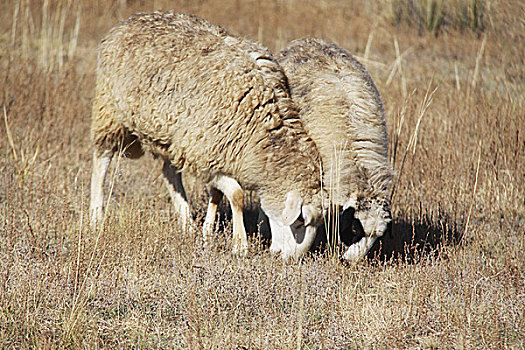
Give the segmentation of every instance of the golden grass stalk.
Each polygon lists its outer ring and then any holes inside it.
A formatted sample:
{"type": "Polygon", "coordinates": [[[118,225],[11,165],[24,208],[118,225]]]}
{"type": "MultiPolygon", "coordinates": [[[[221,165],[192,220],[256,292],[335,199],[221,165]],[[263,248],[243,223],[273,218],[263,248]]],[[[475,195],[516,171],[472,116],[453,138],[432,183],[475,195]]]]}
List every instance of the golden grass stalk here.
{"type": "Polygon", "coordinates": [[[412,145],[413,150],[412,151],[413,156],[416,151],[419,127],[422,120],[431,104],[432,104],[434,95],[438,88],[437,86],[433,91],[429,93],[432,83],[431,79],[428,86],[423,100],[419,107],[418,115],[418,119],[413,133],[409,143],[407,147],[407,151],[412,145]]]}
{"type": "MultiPolygon", "coordinates": [[[[264,41],[264,17],[261,15],[259,15],[258,25],[257,30],[257,38],[259,43],[263,43],[264,41]]],[[[260,5],[259,6],[260,8],[260,5]]]]}
{"type": "Polygon", "coordinates": [[[298,324],[296,336],[296,349],[301,350],[303,347],[303,327],[305,319],[305,301],[306,297],[305,292],[306,287],[305,284],[305,279],[304,275],[302,271],[302,264],[301,262],[299,267],[300,279],[300,294],[299,305],[298,324]]]}
{"type": "MultiPolygon", "coordinates": [[[[479,69],[481,61],[485,47],[487,39],[487,35],[484,35],[483,38],[480,48],[477,55],[476,60],[475,67],[471,83],[471,88],[474,89],[476,88],[479,73],[479,69]]],[[[470,94],[470,88],[468,94],[469,96],[470,94]]]]}
{"type": "Polygon", "coordinates": [[[403,71],[402,59],[401,57],[397,36],[394,36],[394,44],[396,56],[396,61],[398,66],[398,70],[401,77],[401,82],[403,98],[407,96],[407,92],[406,79],[405,75],[403,71]]]}
{"type": "Polygon", "coordinates": [[[479,171],[481,159],[481,140],[479,143],[479,148],[477,164],[476,170],[475,179],[472,195],[471,203],[470,204],[464,231],[463,235],[461,237],[461,241],[464,241],[464,237],[466,237],[468,232],[470,220],[475,200],[476,192],[477,192],[478,180],[479,171]]]}
{"type": "Polygon", "coordinates": [[[20,1],[16,1],[18,2],[16,3],[13,15],[13,20],[11,32],[11,47],[14,48],[16,40],[16,32],[18,19],[18,15],[20,7],[20,1]]]}
{"type": "MultiPolygon", "coordinates": [[[[339,230],[340,226],[339,207],[336,202],[336,199],[340,190],[340,184],[342,161],[342,154],[347,146],[346,144],[338,148],[338,146],[334,144],[331,162],[328,166],[330,167],[330,176],[328,180],[328,206],[327,214],[325,218],[325,228],[327,239],[328,249],[331,257],[338,258],[339,230]]],[[[320,184],[324,184],[324,180],[320,184]]]]}
{"type": "Polygon", "coordinates": [[[79,287],[79,276],[81,249],[83,221],[83,214],[81,209],[79,233],[77,252],[77,261],[73,302],[71,307],[69,316],[66,325],[66,338],[69,338],[73,333],[80,316],[83,308],[87,305],[88,297],[91,293],[95,285],[91,283],[89,290],[86,290],[86,284],[90,276],[94,275],[98,275],[101,266],[106,254],[105,250],[102,251],[102,255],[96,265],[94,263],[96,257],[99,250],[99,244],[102,234],[105,230],[104,226],[106,219],[110,200],[113,193],[116,177],[120,168],[120,162],[127,149],[120,147],[116,164],[111,179],[102,221],[100,224],[95,226],[95,231],[97,235],[90,255],[89,262],[83,275],[84,277],[79,287]],[[92,273],[94,266],[98,267],[93,275],[92,273]]]}
{"type": "Polygon", "coordinates": [[[48,14],[49,0],[44,0],[42,7],[42,24],[40,36],[42,51],[42,67],[48,67],[48,60],[47,56],[48,50],[48,43],[49,33],[50,27],[48,23],[48,14]]]}
{"type": "MultiPolygon", "coordinates": [[[[12,24],[11,29],[11,43],[10,52],[8,56],[7,65],[4,76],[3,83],[4,88],[3,89],[2,102],[4,102],[8,92],[7,91],[8,86],[7,81],[9,74],[13,58],[14,50],[15,52],[16,35],[18,18],[19,8],[19,0],[15,6],[13,14],[12,24]]],[[[5,104],[4,106],[4,118],[5,116],[5,104]]]]}
{"type": "Polygon", "coordinates": [[[364,57],[365,60],[368,60],[370,52],[371,46],[373,40],[374,34],[374,30],[372,30],[369,35],[367,41],[365,48],[364,57]]]}
{"type": "Polygon", "coordinates": [[[417,90],[413,89],[409,96],[405,97],[403,105],[401,110],[399,114],[400,117],[397,121],[397,125],[395,128],[395,132],[392,139],[393,147],[392,145],[391,160],[391,165],[395,168],[397,157],[397,153],[399,142],[405,119],[407,111],[409,101],[413,96],[417,90]]]}
{"type": "Polygon", "coordinates": [[[7,113],[5,103],[3,107],[4,121],[8,142],[12,152],[14,160],[17,165],[17,172],[24,180],[30,172],[34,165],[38,156],[40,147],[38,146],[32,155],[28,158],[25,153],[23,149],[19,149],[19,152],[17,152],[18,147],[15,144],[10,130],[8,121],[7,117],[7,113]]]}
{"type": "Polygon", "coordinates": [[[57,53],[56,55],[58,59],[58,65],[60,69],[63,65],[64,47],[64,32],[65,22],[67,13],[67,9],[68,5],[67,7],[64,1],[61,5],[60,16],[57,20],[57,24],[58,30],[56,43],[57,47],[57,53]]]}
{"type": "Polygon", "coordinates": [[[24,13],[24,17],[25,25],[22,26],[22,54],[24,58],[28,58],[29,57],[30,49],[30,41],[29,39],[31,35],[31,31],[34,29],[34,25],[31,14],[29,4],[28,5],[29,0],[26,0],[25,10],[24,13]]]}
{"type": "Polygon", "coordinates": [[[7,118],[6,106],[4,104],[3,108],[4,122],[5,125],[8,142],[11,148],[15,162],[19,163],[18,162],[18,158],[15,145],[10,130],[7,118]]]}
{"type": "Polygon", "coordinates": [[[387,87],[391,84],[395,75],[398,70],[401,77],[401,82],[403,97],[406,97],[407,95],[406,77],[405,77],[402,66],[403,58],[411,49],[411,48],[406,49],[403,53],[400,53],[399,45],[398,43],[397,36],[394,36],[394,45],[396,56],[396,58],[393,63],[391,71],[385,83],[387,87]]]}
{"type": "Polygon", "coordinates": [[[81,0],[67,0],[55,1],[43,0],[41,7],[37,9],[30,0],[17,0],[14,6],[10,37],[11,44],[10,57],[18,53],[25,59],[33,57],[37,59],[40,64],[45,70],[50,71],[56,68],[62,69],[66,60],[74,56],[77,46],[80,29],[81,13],[81,0]],[[39,10],[40,23],[36,26],[32,16],[36,9],[39,10]],[[32,49],[38,53],[31,55],[32,49]]]}
{"type": "Polygon", "coordinates": [[[73,35],[69,43],[68,54],[68,58],[70,59],[74,56],[76,51],[79,33],[80,28],[81,10],[81,6],[80,2],[78,2],[77,9],[77,13],[74,30],[73,31],[73,35]]]}
{"type": "MultiPolygon", "coordinates": [[[[396,187],[397,187],[402,176],[404,167],[409,150],[412,148],[412,154],[414,157],[417,147],[418,135],[421,122],[433,101],[434,95],[438,88],[439,87],[434,88],[430,93],[430,89],[432,84],[432,79],[428,85],[426,90],[425,95],[419,106],[418,111],[418,118],[415,126],[408,143],[403,156],[401,163],[400,168],[396,177],[396,180],[392,188],[391,196],[391,200],[393,199],[395,192],[396,187]]],[[[400,127],[398,130],[398,135],[400,132],[400,127]]],[[[397,147],[397,143],[395,146],[397,147]]]]}
{"type": "Polygon", "coordinates": [[[461,91],[460,81],[458,69],[457,62],[454,65],[455,77],[456,89],[458,92],[461,91]]]}

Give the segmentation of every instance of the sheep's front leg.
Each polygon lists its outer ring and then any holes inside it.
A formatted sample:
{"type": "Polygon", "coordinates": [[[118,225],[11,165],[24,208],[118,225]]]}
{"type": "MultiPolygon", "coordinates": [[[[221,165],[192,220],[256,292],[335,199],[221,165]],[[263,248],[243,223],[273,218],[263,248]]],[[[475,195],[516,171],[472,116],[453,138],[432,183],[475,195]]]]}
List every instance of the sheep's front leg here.
{"type": "Polygon", "coordinates": [[[203,240],[205,246],[209,244],[209,236],[213,231],[218,205],[223,197],[223,193],[214,187],[210,188],[210,198],[204,224],[203,231],[203,240]]]}
{"type": "Polygon", "coordinates": [[[315,238],[317,232],[315,227],[309,225],[305,226],[300,222],[296,222],[290,226],[281,224],[279,221],[269,218],[272,235],[272,243],[270,248],[271,254],[281,253],[281,258],[286,260],[290,258],[297,259],[306,254],[309,250],[315,238]]]}
{"type": "Polygon", "coordinates": [[[172,166],[169,161],[165,160],[162,170],[163,178],[165,184],[167,188],[174,206],[175,211],[179,216],[184,227],[191,223],[190,209],[184,187],[183,187],[181,174],[176,167],[172,166]]]}
{"type": "Polygon", "coordinates": [[[211,183],[211,185],[226,195],[229,201],[232,210],[233,230],[233,253],[245,256],[248,250],[248,242],[243,220],[243,205],[244,207],[243,190],[237,181],[232,178],[222,175],[218,175],[211,183]]]}
{"type": "Polygon", "coordinates": [[[279,224],[278,221],[268,218],[269,224],[271,231],[271,240],[270,251],[272,255],[276,255],[281,253],[284,249],[286,244],[286,234],[287,234],[286,230],[289,228],[279,224]]]}
{"type": "Polygon", "coordinates": [[[91,225],[95,226],[102,223],[103,219],[104,189],[105,178],[114,152],[111,150],[105,150],[103,151],[95,150],[93,154],[93,165],[91,183],[90,212],[91,225]]]}

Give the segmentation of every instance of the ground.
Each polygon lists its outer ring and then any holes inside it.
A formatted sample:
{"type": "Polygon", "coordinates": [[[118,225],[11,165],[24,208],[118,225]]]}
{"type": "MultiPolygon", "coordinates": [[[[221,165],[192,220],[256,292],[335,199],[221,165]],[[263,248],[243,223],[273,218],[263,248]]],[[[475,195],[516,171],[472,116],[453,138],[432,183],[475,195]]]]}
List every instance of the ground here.
{"type": "MultiPolygon", "coordinates": [[[[5,348],[232,348],[236,349],[487,348],[525,348],[525,331],[525,61],[524,4],[519,1],[304,1],[293,0],[251,1],[77,1],[17,0],[0,4],[0,118],[0,347],[5,348]],[[161,162],[149,156],[137,161],[122,159],[112,162],[107,189],[111,193],[105,225],[98,231],[87,225],[92,148],[89,134],[97,43],[111,26],[133,13],[161,8],[194,13],[239,34],[260,41],[275,52],[294,39],[313,35],[333,41],[354,53],[370,72],[384,100],[390,141],[389,158],[396,170],[392,230],[362,263],[353,266],[340,262],[329,250],[317,252],[299,262],[284,262],[270,255],[266,241],[253,234],[248,258],[231,256],[231,233],[228,221],[217,233],[216,245],[204,249],[196,231],[180,226],[160,177],[161,162]]],[[[204,204],[202,191],[191,191],[194,202],[204,204]]]]}

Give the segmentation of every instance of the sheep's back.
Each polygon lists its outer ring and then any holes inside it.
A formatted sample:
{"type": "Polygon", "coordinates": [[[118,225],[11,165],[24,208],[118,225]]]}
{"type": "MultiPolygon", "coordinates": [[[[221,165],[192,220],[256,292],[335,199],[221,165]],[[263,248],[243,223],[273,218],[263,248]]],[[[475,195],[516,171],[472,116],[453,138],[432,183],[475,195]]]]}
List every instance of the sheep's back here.
{"type": "Polygon", "coordinates": [[[293,42],[280,52],[277,57],[289,80],[292,96],[299,106],[305,128],[317,144],[322,157],[325,174],[324,181],[329,190],[337,193],[335,200],[340,204],[344,203],[351,194],[360,193],[364,195],[385,192],[390,185],[393,173],[387,159],[388,140],[383,105],[378,91],[366,69],[345,50],[333,44],[320,39],[304,39],[293,42]]]}
{"type": "MultiPolygon", "coordinates": [[[[170,13],[154,13],[137,15],[113,28],[99,46],[97,76],[97,95],[98,103],[114,104],[116,120],[140,139],[142,146],[156,154],[169,157],[177,166],[185,168],[206,181],[216,170],[226,174],[243,174],[251,163],[242,161],[243,157],[253,157],[256,152],[253,148],[265,137],[268,130],[278,127],[282,123],[275,102],[275,89],[261,73],[261,68],[240,48],[229,43],[243,40],[229,35],[226,31],[196,17],[170,13]]],[[[244,49],[249,48],[262,57],[268,53],[255,44],[246,41],[244,49]]],[[[240,182],[251,181],[241,175],[240,182]]]]}

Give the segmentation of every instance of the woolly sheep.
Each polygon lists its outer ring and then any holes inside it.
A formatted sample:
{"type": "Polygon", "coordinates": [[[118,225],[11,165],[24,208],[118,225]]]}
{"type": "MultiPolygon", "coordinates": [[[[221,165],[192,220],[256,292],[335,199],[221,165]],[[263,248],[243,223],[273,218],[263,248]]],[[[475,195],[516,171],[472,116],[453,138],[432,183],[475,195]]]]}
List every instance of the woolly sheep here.
{"type": "Polygon", "coordinates": [[[355,261],[364,257],[379,236],[383,235],[391,219],[389,194],[393,177],[393,170],[387,159],[388,139],[383,104],[378,91],[366,69],[347,51],[330,42],[319,39],[304,39],[291,42],[288,46],[280,51],[276,57],[288,78],[293,100],[298,104],[305,128],[316,144],[321,154],[324,171],[323,180],[325,188],[330,195],[331,202],[343,210],[341,227],[352,225],[353,218],[357,218],[364,232],[364,237],[349,247],[343,255],[345,259],[355,261]]]}
{"type": "Polygon", "coordinates": [[[113,154],[120,149],[130,158],[139,158],[146,150],[164,160],[163,175],[177,212],[188,218],[189,209],[180,174],[185,171],[209,185],[211,194],[204,227],[205,239],[213,224],[218,204],[224,193],[232,208],[234,253],[246,254],[248,246],[242,216],[243,190],[253,190],[260,196],[262,210],[269,216],[271,226],[278,231],[297,232],[304,235],[304,240],[287,256],[300,256],[309,249],[315,237],[317,226],[322,222],[320,171],[320,156],[315,144],[305,131],[289,92],[286,77],[267,49],[245,39],[236,37],[198,17],[170,12],[138,13],[111,29],[99,46],[95,97],[93,105],[92,136],[95,147],[94,155],[90,207],[94,225],[102,220],[104,179],[113,154]]]}

